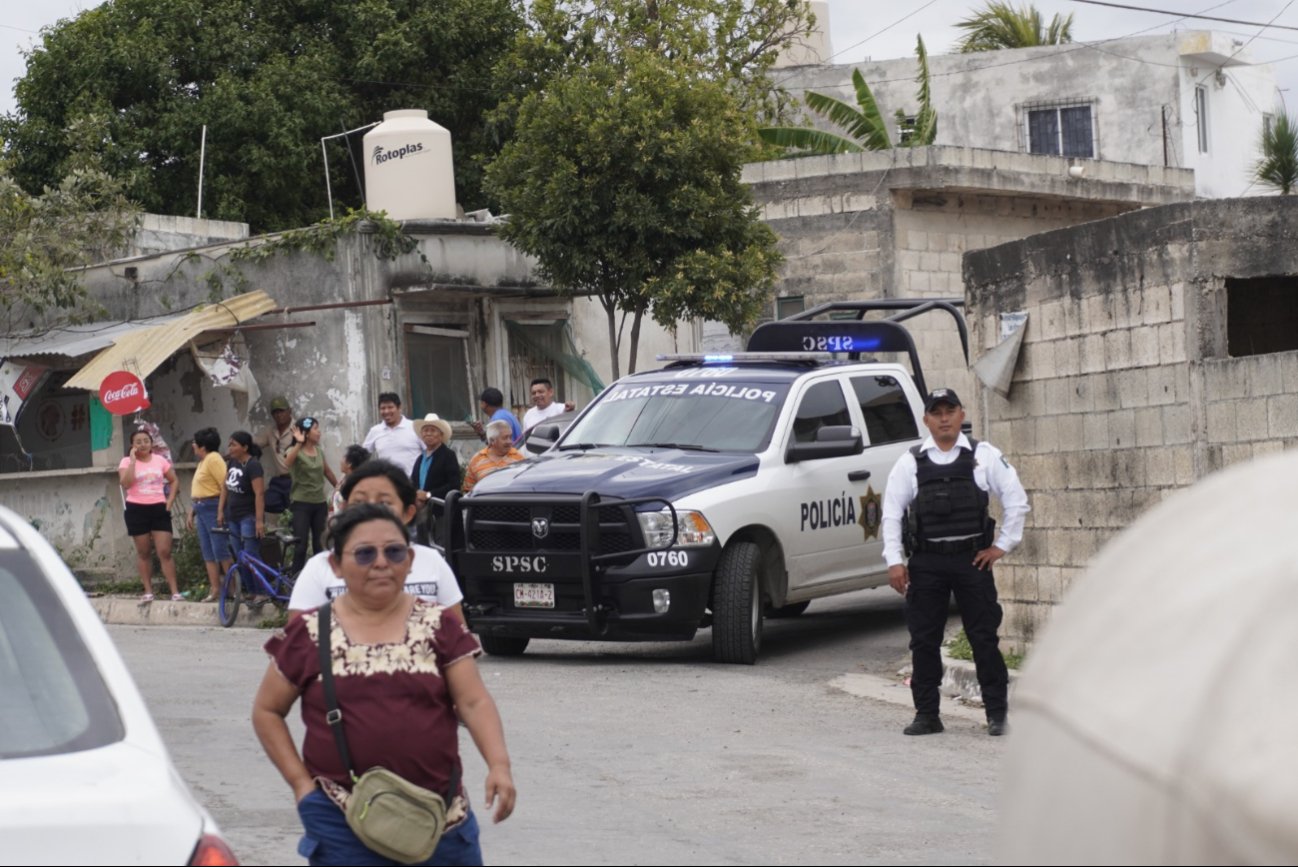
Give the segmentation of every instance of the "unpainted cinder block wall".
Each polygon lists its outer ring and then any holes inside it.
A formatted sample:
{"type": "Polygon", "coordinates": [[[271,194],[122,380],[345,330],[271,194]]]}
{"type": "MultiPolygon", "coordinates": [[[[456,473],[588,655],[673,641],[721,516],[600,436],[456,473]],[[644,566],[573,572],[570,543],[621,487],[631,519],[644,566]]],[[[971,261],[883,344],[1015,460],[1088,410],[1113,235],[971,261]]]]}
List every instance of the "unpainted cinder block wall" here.
{"type": "MultiPolygon", "coordinates": [[[[1168,495],[1225,466],[1298,444],[1298,350],[1233,357],[1227,337],[1228,282],[1254,278],[1291,279],[1298,294],[1298,200],[1271,197],[1174,204],[1083,224],[964,255],[963,272],[972,338],[979,354],[997,343],[1000,313],[1027,310],[1029,320],[1009,399],[981,387],[974,409],[975,430],[1002,448],[1018,469],[1034,505],[1022,547],[998,566],[998,582],[1006,612],[1005,637],[1013,646],[1029,645],[1069,587],[1082,576],[1093,555],[1111,538],[1168,495]]],[[[1132,608],[1146,603],[1134,592],[1132,608]]]]}

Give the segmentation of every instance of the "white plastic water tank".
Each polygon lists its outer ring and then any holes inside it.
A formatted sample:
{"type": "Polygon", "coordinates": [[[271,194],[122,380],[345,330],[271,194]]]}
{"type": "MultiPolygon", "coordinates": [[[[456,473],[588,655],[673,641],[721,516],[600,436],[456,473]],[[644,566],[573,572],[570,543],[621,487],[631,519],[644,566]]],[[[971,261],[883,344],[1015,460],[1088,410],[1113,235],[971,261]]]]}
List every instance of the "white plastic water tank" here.
{"type": "Polygon", "coordinates": [[[420,219],[455,219],[457,215],[454,181],[451,137],[449,131],[429,119],[427,110],[398,110],[385,112],[383,121],[363,137],[367,207],[374,211],[386,211],[389,217],[397,220],[420,219]]]}

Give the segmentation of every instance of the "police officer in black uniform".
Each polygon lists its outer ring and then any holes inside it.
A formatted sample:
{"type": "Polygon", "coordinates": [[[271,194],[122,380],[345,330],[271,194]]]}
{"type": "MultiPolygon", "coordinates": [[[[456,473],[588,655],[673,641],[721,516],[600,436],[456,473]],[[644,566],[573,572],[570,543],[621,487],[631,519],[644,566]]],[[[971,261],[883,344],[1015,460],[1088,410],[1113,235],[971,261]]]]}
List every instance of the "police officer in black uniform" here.
{"type": "Polygon", "coordinates": [[[997,448],[966,436],[961,429],[965,415],[959,398],[952,389],[936,389],[926,397],[924,421],[931,435],[899,458],[891,471],[883,499],[884,550],[891,586],[906,597],[906,614],[913,660],[912,694],[917,716],[903,731],[909,736],[943,732],[939,711],[942,668],[940,653],[951,598],[954,594],[973,653],[991,736],[1003,735],[1006,729],[1008,673],[999,648],[998,629],[1003,619],[990,566],[1019,544],[1030,504],[1016,472],[997,448]],[[988,510],[990,496],[995,496],[1002,505],[1003,522],[998,532],[988,510]]]}

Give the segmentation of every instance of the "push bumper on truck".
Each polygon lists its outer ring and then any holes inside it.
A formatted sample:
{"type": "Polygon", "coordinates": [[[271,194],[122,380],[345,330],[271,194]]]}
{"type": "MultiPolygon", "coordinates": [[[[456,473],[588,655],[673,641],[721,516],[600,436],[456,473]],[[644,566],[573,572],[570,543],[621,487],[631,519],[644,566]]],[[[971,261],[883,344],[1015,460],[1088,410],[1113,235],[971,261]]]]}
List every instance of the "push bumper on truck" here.
{"type": "Polygon", "coordinates": [[[530,638],[628,641],[687,640],[693,637],[708,609],[711,580],[720,549],[647,545],[636,513],[651,505],[671,512],[674,541],[678,522],[673,504],[661,498],[604,498],[592,491],[581,495],[523,494],[449,495],[445,502],[445,520],[439,524],[443,546],[463,590],[466,619],[488,649],[514,647],[520,652],[530,638]]]}

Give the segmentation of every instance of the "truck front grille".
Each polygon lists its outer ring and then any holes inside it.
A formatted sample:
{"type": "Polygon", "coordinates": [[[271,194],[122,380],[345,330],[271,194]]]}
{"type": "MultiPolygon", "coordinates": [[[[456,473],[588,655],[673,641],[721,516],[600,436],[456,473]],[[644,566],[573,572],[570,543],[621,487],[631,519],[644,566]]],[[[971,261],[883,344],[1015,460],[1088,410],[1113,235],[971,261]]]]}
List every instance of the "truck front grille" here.
{"type": "MultiPolygon", "coordinates": [[[[577,503],[535,504],[531,505],[514,502],[495,503],[484,497],[466,502],[468,515],[467,535],[470,550],[510,552],[576,552],[581,550],[580,507],[577,503]],[[539,537],[532,524],[537,519],[549,521],[544,535],[539,537]]],[[[599,524],[598,542],[592,554],[614,554],[640,547],[638,523],[631,508],[623,506],[596,507],[599,524]]]]}

